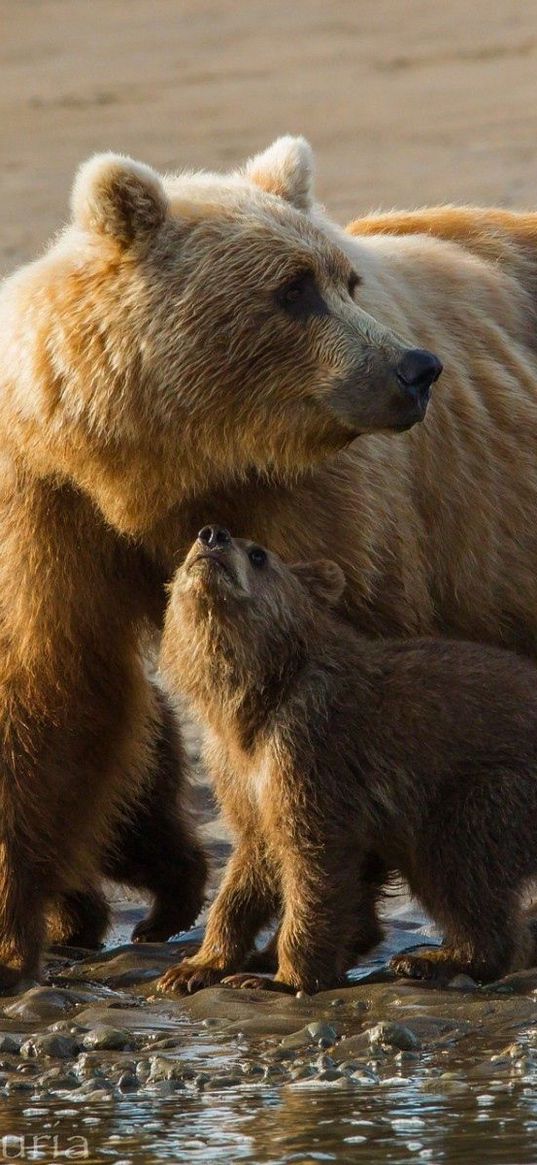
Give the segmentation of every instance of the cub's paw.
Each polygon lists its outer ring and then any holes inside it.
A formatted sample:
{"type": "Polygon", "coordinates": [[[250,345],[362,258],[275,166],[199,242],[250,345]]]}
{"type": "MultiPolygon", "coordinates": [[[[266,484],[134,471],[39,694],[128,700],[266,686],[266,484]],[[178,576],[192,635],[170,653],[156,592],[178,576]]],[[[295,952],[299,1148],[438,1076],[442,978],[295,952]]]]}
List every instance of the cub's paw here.
{"type": "Polygon", "coordinates": [[[236,989],[246,989],[290,993],[295,993],[295,989],[287,984],[259,975],[254,975],[250,973],[240,973],[231,975],[222,979],[222,985],[236,989]]]}
{"type": "Polygon", "coordinates": [[[390,960],[390,968],[399,976],[416,980],[426,981],[437,984],[446,984],[457,975],[463,973],[468,973],[468,968],[461,965],[461,963],[448,948],[429,949],[423,948],[420,952],[402,953],[395,956],[390,960]]]}
{"type": "Polygon", "coordinates": [[[225,972],[203,964],[196,964],[194,960],[184,959],[183,961],[169,968],[159,980],[156,987],[161,993],[188,994],[196,992],[206,987],[212,986],[220,982],[225,972]]]}

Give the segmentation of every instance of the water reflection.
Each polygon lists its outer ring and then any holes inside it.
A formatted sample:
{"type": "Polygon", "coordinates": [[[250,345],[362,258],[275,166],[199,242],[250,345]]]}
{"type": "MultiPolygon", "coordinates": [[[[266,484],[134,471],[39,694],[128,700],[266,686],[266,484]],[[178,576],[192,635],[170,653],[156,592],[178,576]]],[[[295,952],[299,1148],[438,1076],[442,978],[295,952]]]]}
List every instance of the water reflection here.
{"type": "Polygon", "coordinates": [[[0,1114],[0,1160],[85,1160],[91,1162],[113,1161],[118,1165],[148,1165],[165,1160],[205,1165],[242,1162],[254,1165],[311,1165],[315,1162],[405,1163],[410,1161],[469,1165],[533,1165],[537,1159],[537,1094],[534,1087],[511,1081],[488,1084],[486,1090],[464,1084],[446,1094],[439,1083],[437,1092],[425,1091],[421,1077],[400,1077],[376,1086],[353,1091],[297,1085],[265,1090],[232,1089],[225,1093],[196,1096],[178,1094],[171,1100],[112,1100],[90,1105],[65,1107],[60,1101],[35,1107],[18,1097],[9,1098],[0,1114]]]}

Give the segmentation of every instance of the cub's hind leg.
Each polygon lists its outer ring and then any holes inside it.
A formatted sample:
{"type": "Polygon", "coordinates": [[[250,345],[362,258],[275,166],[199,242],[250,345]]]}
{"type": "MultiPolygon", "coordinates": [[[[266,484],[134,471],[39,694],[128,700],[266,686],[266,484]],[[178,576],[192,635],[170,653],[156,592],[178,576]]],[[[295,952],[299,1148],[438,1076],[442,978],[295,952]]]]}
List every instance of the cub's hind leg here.
{"type": "MultiPolygon", "coordinates": [[[[422,949],[414,953],[397,955],[390,964],[396,972],[409,977],[444,982],[459,974],[465,974],[480,982],[490,982],[511,971],[524,968],[531,964],[534,950],[531,928],[523,917],[521,901],[526,869],[525,845],[514,850],[508,831],[516,827],[512,821],[502,826],[503,817],[490,795],[471,804],[466,793],[460,808],[459,800],[446,805],[446,820],[453,822],[451,829],[433,832],[417,849],[416,868],[409,880],[411,888],[446,936],[443,946],[432,950],[422,949]],[[479,834],[473,825],[479,821],[479,834]]],[[[520,831],[522,840],[527,825],[523,824],[520,831]]]]}

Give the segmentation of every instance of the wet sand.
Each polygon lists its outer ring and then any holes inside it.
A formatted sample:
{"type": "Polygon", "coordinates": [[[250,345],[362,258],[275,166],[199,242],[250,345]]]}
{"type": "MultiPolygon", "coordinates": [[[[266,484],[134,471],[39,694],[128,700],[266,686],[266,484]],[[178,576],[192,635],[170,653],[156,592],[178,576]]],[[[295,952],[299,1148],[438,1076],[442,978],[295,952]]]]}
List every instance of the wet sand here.
{"type": "MultiPolygon", "coordinates": [[[[0,1156],[31,1156],[36,1136],[45,1159],[115,1160],[118,1165],[148,1165],[164,1158],[179,1162],[240,1160],[252,1165],[335,1161],[342,1162],[471,1161],[476,1165],[533,1163],[536,1126],[537,1040],[536,1005],[537,971],[511,976],[485,990],[467,984],[440,991],[415,984],[390,982],[383,966],[371,967],[369,976],[354,986],[305,999],[214,987],[180,1001],[154,993],[156,977],[189,946],[184,943],[138,948],[124,946],[99,955],[65,951],[47,959],[46,985],[5,1001],[0,1011],[0,1156]]],[[[419,935],[401,927],[400,939],[419,942],[419,935]]]]}

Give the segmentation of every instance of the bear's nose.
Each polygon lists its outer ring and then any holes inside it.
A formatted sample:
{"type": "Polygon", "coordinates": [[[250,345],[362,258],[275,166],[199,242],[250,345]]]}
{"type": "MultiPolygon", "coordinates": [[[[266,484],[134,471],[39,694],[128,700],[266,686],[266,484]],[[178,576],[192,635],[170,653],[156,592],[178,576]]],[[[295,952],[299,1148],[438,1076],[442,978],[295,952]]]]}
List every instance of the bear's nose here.
{"type": "Polygon", "coordinates": [[[427,350],[415,349],[410,349],[405,354],[397,366],[396,371],[397,380],[405,395],[413,402],[423,408],[427,405],[432,384],[439,378],[443,367],[441,361],[433,354],[427,350]]]}
{"type": "Polygon", "coordinates": [[[198,539],[206,548],[213,550],[227,548],[231,543],[231,536],[227,529],[216,525],[208,525],[199,530],[198,539]]]}

